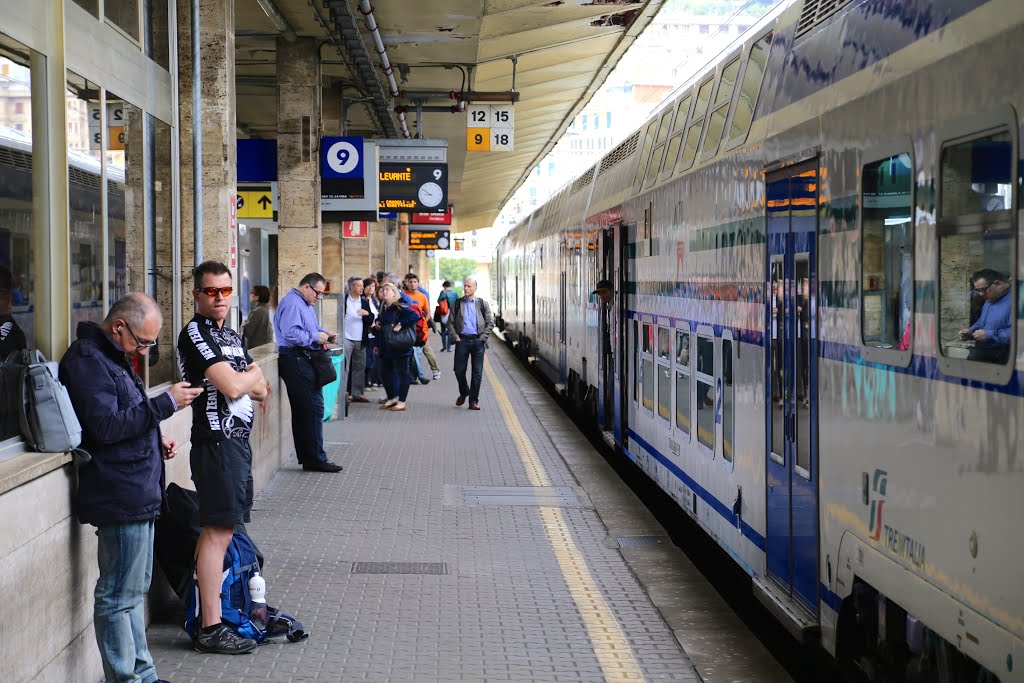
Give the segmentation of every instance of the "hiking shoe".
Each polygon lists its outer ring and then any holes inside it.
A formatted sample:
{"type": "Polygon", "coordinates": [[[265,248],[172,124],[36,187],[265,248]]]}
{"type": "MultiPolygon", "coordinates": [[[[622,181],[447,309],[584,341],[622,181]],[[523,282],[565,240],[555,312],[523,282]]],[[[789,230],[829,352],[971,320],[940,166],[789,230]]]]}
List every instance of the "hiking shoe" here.
{"type": "Polygon", "coordinates": [[[255,640],[242,637],[222,623],[211,633],[204,633],[201,629],[194,641],[194,648],[197,652],[234,655],[248,653],[256,649],[258,645],[255,640]]]}

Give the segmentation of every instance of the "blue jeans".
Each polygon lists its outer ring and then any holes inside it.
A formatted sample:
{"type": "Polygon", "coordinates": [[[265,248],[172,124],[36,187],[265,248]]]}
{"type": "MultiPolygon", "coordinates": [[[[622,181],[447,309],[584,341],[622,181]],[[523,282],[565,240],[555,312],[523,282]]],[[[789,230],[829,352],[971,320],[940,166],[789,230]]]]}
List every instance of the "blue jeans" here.
{"type": "Polygon", "coordinates": [[[109,524],[97,528],[99,577],[95,588],[94,623],[97,642],[107,683],[151,683],[158,678],[146,640],[144,597],[150,586],[153,560],[154,520],[109,524]]]}
{"type": "Polygon", "coordinates": [[[455,344],[454,371],[458,382],[460,396],[468,396],[471,404],[478,403],[483,371],[484,356],[486,348],[483,339],[476,338],[474,339],[461,339],[455,344]],[[466,374],[471,358],[471,383],[467,383],[466,374]]]}
{"type": "Polygon", "coordinates": [[[293,438],[298,462],[303,465],[326,461],[327,457],[323,447],[323,429],[324,401],[322,391],[315,386],[312,364],[299,350],[281,350],[279,356],[279,375],[286,385],[291,411],[291,422],[293,438]]]}

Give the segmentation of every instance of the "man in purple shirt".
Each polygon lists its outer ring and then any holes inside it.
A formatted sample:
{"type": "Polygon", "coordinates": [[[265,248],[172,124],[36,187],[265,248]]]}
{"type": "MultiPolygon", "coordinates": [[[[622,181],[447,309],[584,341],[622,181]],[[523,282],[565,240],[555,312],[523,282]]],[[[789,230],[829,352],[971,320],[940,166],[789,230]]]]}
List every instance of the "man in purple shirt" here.
{"type": "Polygon", "coordinates": [[[323,348],[324,343],[336,341],[337,335],[320,327],[313,307],[324,294],[327,282],[320,273],[308,273],[281,301],[274,316],[274,332],[279,345],[279,372],[286,386],[291,408],[293,438],[298,461],[306,471],[335,472],[344,469],[328,459],[323,447],[323,426],[324,402],[322,392],[316,384],[313,366],[308,354],[310,350],[323,348]]]}
{"type": "Polygon", "coordinates": [[[971,280],[976,294],[984,299],[983,307],[979,318],[971,327],[960,330],[961,338],[968,340],[973,339],[975,343],[968,359],[1004,365],[1008,361],[1012,324],[1010,286],[1006,276],[988,267],[973,274],[971,280]]]}

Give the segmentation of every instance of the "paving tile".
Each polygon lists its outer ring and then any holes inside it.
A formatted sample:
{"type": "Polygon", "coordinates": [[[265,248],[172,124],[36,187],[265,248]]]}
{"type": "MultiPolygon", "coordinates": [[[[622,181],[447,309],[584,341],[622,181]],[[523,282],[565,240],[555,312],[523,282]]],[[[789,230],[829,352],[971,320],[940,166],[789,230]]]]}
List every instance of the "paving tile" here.
{"type": "MultiPolygon", "coordinates": [[[[301,619],[311,637],[301,643],[272,643],[245,657],[220,657],[195,653],[176,623],[154,623],[148,639],[160,673],[177,681],[440,681],[601,681],[610,670],[627,674],[634,661],[644,680],[698,681],[690,660],[617,548],[608,546],[613,536],[590,501],[601,499],[637,505],[634,517],[615,513],[624,535],[663,534],[625,486],[583,489],[565,460],[597,473],[596,457],[568,419],[534,409],[546,396],[532,385],[505,349],[495,348],[486,355],[535,451],[537,468],[527,467],[505,422],[486,373],[480,412],[470,413],[452,407],[458,389],[447,367],[441,380],[411,388],[407,412],[396,414],[356,405],[347,420],[324,425],[330,458],[346,466],[339,475],[304,472],[290,465],[279,471],[257,498],[249,530],[266,557],[265,575],[269,602],[301,619]],[[543,472],[544,486],[577,487],[584,508],[553,508],[449,504],[444,493],[465,486],[536,486],[534,469],[543,472]],[[351,573],[354,562],[441,562],[450,565],[448,575],[376,575],[351,573]]],[[[673,549],[631,549],[638,561],[654,564],[673,549]]],[[[689,573],[675,569],[682,580],[697,581],[689,573]]],[[[696,596],[674,604],[703,604],[696,596]]]]}

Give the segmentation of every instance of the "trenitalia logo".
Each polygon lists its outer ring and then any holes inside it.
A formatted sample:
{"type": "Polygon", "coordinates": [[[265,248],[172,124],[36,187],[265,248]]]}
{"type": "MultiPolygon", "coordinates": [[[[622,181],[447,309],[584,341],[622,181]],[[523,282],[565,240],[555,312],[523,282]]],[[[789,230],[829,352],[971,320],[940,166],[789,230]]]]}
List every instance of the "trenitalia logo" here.
{"type": "Polygon", "coordinates": [[[869,530],[871,534],[869,538],[873,541],[878,541],[881,535],[883,526],[882,521],[882,511],[885,503],[887,480],[887,472],[876,468],[873,478],[869,517],[869,530]]]}

